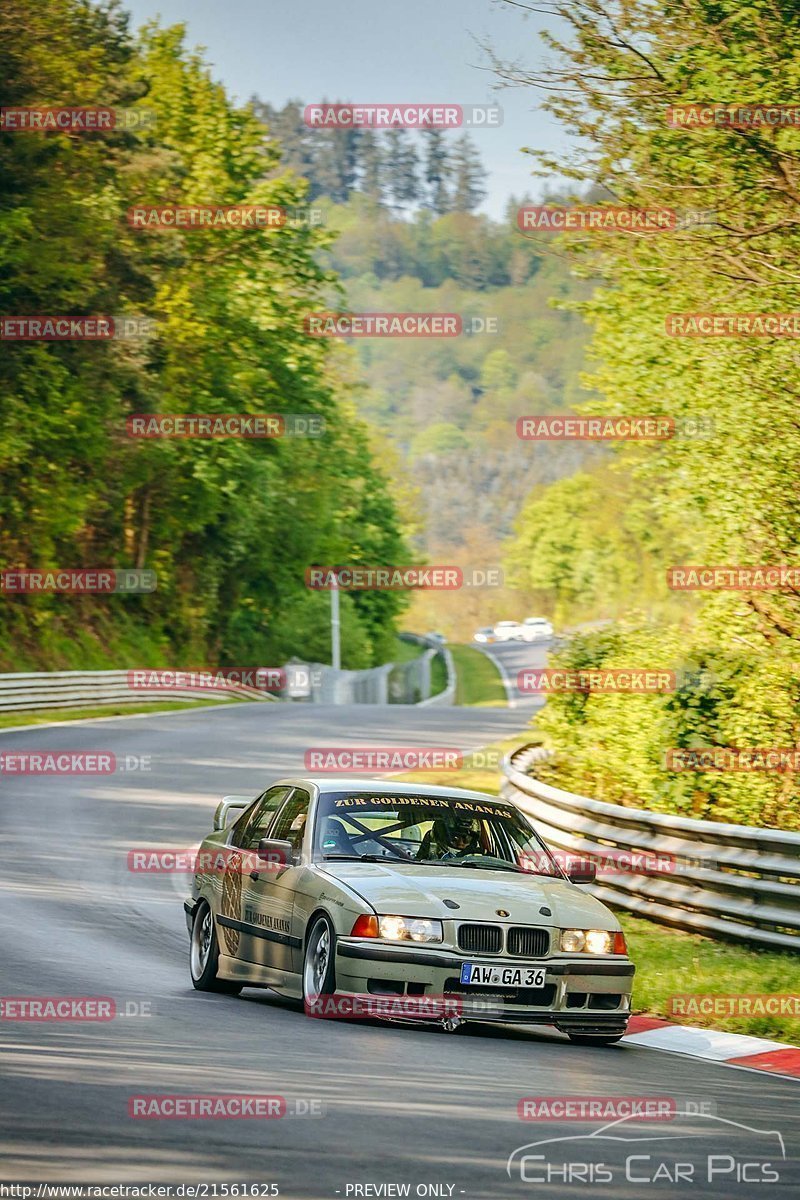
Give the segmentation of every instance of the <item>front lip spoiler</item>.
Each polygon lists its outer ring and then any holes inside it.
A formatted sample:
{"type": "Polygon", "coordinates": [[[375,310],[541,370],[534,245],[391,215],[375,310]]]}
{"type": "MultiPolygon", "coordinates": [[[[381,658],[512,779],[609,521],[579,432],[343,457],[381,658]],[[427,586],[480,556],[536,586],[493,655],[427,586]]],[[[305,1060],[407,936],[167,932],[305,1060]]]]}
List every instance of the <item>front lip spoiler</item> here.
{"type": "MultiPolygon", "coordinates": [[[[360,960],[388,962],[435,967],[459,971],[462,963],[476,960],[489,961],[489,957],[479,955],[454,957],[449,952],[399,949],[390,948],[384,945],[374,946],[361,942],[347,942],[340,938],[337,943],[337,954],[342,957],[360,960]]],[[[581,962],[545,961],[541,963],[551,975],[592,975],[633,977],[636,967],[628,961],[618,962],[581,962]]],[[[528,962],[504,958],[491,959],[502,967],[526,966],[528,962]]]]}

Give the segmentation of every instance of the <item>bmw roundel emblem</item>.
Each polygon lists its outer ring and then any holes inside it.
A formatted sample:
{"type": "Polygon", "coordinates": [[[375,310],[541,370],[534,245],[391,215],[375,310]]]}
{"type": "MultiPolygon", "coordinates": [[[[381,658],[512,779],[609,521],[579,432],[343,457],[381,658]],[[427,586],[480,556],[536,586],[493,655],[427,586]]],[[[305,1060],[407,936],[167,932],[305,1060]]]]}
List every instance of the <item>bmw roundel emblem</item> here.
{"type": "Polygon", "coordinates": [[[507,910],[501,909],[497,909],[495,914],[501,917],[507,917],[511,914],[507,910]]]}

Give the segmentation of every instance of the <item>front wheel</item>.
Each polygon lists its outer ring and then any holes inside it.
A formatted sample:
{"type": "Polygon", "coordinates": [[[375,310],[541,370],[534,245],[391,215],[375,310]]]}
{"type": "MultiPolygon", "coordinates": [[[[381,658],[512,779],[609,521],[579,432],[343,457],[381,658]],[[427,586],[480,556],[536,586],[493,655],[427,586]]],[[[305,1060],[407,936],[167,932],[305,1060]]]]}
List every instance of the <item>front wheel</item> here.
{"type": "Polygon", "coordinates": [[[624,1034],[610,1035],[600,1035],[576,1034],[569,1032],[568,1036],[573,1043],[581,1045],[593,1045],[598,1046],[615,1044],[620,1041],[624,1034]]]}
{"type": "Polygon", "coordinates": [[[193,985],[196,990],[237,995],[242,991],[242,985],[226,980],[220,979],[217,974],[219,954],[219,948],[211,909],[206,901],[201,901],[195,908],[190,944],[190,971],[193,985]]]}
{"type": "Polygon", "coordinates": [[[325,916],[319,916],[314,922],[308,934],[304,957],[302,979],[304,1008],[309,1009],[320,997],[332,995],[335,991],[335,935],[329,919],[325,916]]]}

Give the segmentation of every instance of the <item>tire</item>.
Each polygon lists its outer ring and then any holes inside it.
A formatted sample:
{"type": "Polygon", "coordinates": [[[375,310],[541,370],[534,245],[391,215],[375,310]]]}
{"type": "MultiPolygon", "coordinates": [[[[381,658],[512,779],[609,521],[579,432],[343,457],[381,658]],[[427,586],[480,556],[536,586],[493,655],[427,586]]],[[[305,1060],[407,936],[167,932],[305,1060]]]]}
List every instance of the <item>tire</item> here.
{"type": "Polygon", "coordinates": [[[569,1032],[568,1037],[573,1043],[581,1045],[590,1045],[599,1046],[615,1044],[620,1041],[624,1034],[602,1035],[579,1034],[569,1032]]]}
{"type": "Polygon", "coordinates": [[[218,978],[217,973],[219,954],[219,947],[212,913],[207,901],[200,901],[195,908],[190,941],[190,974],[195,990],[233,995],[239,995],[243,985],[218,978]]]}
{"type": "Polygon", "coordinates": [[[335,934],[330,921],[326,916],[320,915],[312,922],[307,936],[304,954],[302,978],[303,1003],[306,1011],[311,1007],[319,996],[328,996],[333,994],[336,988],[335,975],[335,934]]]}

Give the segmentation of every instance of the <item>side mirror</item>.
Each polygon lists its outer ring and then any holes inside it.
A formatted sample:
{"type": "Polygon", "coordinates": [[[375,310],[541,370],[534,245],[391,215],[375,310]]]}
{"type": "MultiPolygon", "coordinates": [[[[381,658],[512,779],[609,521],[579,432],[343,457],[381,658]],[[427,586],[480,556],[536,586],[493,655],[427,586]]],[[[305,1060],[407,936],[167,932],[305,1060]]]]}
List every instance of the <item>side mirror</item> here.
{"type": "Polygon", "coordinates": [[[264,870],[269,871],[280,871],[292,865],[294,853],[292,844],[289,840],[265,838],[258,843],[258,857],[265,861],[264,870]]]}
{"type": "Polygon", "coordinates": [[[596,868],[596,864],[592,861],[584,859],[585,860],[574,860],[567,868],[567,877],[573,884],[589,884],[595,882],[597,873],[596,868]]]}
{"type": "Polygon", "coordinates": [[[215,831],[222,830],[230,823],[233,816],[237,816],[252,803],[254,797],[247,797],[239,795],[231,795],[223,798],[215,810],[213,827],[215,831]]]}

